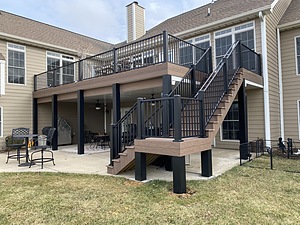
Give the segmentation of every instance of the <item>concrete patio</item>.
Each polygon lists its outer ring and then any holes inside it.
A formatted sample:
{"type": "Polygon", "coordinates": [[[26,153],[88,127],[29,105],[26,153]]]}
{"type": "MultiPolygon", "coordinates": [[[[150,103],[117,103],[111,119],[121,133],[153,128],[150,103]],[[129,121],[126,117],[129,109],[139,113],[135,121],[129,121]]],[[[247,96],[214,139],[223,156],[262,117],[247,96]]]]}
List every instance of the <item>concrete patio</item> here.
{"type": "MultiPolygon", "coordinates": [[[[70,146],[60,146],[58,151],[54,151],[55,166],[50,162],[44,164],[44,169],[42,169],[40,164],[33,165],[30,169],[28,166],[18,166],[16,159],[10,159],[7,165],[5,162],[7,154],[2,152],[0,155],[0,172],[56,172],[71,173],[90,174],[109,175],[106,171],[106,167],[109,163],[109,158],[110,154],[109,149],[91,148],[87,145],[85,149],[85,154],[81,155],[77,154],[77,145],[72,145],[70,146]]],[[[218,176],[235,166],[239,165],[239,151],[235,150],[221,149],[212,149],[213,161],[213,177],[218,176]]],[[[209,179],[201,176],[200,161],[199,153],[194,155],[191,155],[190,160],[187,160],[186,173],[187,180],[192,180],[209,179]]],[[[162,180],[172,181],[173,173],[165,170],[166,169],[155,166],[147,166],[147,180],[159,179],[162,180]]],[[[117,175],[130,179],[134,179],[134,170],[117,175]]],[[[25,159],[21,159],[21,163],[26,161],[25,159]]]]}

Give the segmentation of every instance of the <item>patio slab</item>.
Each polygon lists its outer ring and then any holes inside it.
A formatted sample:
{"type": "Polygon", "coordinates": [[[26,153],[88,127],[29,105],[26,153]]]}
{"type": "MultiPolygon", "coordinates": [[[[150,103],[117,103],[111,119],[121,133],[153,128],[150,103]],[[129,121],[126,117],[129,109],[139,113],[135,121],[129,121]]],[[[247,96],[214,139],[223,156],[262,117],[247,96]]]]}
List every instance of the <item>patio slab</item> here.
{"type": "MultiPolygon", "coordinates": [[[[85,154],[81,155],[77,155],[77,148],[76,144],[71,146],[60,146],[58,151],[54,151],[55,166],[50,162],[44,163],[44,169],[42,169],[40,164],[33,165],[31,168],[27,167],[19,167],[17,161],[14,159],[9,160],[8,164],[6,164],[6,153],[0,153],[0,172],[56,172],[71,173],[88,174],[111,175],[107,173],[106,165],[109,165],[109,158],[110,154],[109,149],[92,149],[87,146],[85,150],[85,154]]],[[[213,165],[213,177],[218,176],[235,166],[239,165],[239,151],[235,150],[221,149],[212,149],[213,165]]],[[[200,154],[191,155],[190,160],[187,160],[186,173],[187,180],[191,180],[210,179],[211,178],[201,177],[200,170],[201,163],[200,154]]],[[[173,172],[167,171],[163,168],[155,166],[147,166],[147,180],[159,179],[169,181],[173,181],[173,172]]],[[[134,170],[116,175],[130,179],[134,179],[134,170]]],[[[24,163],[24,158],[20,160],[24,163]]]]}

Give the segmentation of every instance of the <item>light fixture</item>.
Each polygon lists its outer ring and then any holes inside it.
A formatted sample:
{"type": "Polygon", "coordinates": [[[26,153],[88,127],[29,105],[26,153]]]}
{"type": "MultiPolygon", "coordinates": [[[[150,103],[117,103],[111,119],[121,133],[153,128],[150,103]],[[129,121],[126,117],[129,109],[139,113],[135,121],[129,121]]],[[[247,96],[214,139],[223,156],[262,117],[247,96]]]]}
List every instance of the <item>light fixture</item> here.
{"type": "MultiPolygon", "coordinates": [[[[150,105],[154,107],[156,105],[155,101],[151,101],[150,105]]],[[[151,99],[156,99],[154,97],[154,93],[152,93],[151,96],[152,96],[151,99]]]]}
{"type": "Polygon", "coordinates": [[[96,105],[95,103],[95,108],[96,110],[100,110],[101,108],[101,106],[98,99],[96,105]]]}

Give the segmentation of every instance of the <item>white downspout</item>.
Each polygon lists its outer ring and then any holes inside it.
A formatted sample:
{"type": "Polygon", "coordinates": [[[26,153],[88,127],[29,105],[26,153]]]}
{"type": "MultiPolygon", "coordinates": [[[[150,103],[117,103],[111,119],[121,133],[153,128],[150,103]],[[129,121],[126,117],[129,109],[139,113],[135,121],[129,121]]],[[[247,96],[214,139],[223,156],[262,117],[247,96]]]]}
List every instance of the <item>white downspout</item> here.
{"type": "Polygon", "coordinates": [[[282,68],[281,51],[281,42],[280,31],[281,30],[277,29],[277,36],[278,44],[277,42],[278,50],[278,62],[279,80],[279,98],[280,104],[279,102],[280,108],[280,115],[281,133],[281,137],[284,141],[285,140],[284,133],[284,116],[283,103],[284,105],[283,99],[283,95],[282,72],[282,68]]]}
{"type": "Polygon", "coordinates": [[[267,47],[267,43],[266,26],[266,22],[265,17],[262,12],[259,12],[259,16],[261,21],[261,31],[262,51],[262,61],[263,69],[264,89],[264,104],[265,134],[265,138],[267,141],[265,145],[270,146],[271,135],[270,120],[270,112],[269,93],[268,73],[268,66],[267,47]]]}
{"type": "Polygon", "coordinates": [[[132,22],[133,32],[133,40],[136,40],[136,13],[135,11],[136,7],[135,3],[133,3],[132,8],[132,20],[133,24],[132,22]]]}

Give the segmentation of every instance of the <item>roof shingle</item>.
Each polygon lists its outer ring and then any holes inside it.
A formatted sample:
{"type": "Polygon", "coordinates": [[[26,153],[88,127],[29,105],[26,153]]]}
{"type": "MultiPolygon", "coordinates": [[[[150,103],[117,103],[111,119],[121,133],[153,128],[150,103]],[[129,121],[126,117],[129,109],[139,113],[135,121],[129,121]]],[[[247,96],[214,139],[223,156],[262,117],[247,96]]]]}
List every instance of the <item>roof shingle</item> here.
{"type": "Polygon", "coordinates": [[[285,13],[281,20],[280,19],[279,25],[282,25],[290,23],[295,21],[299,21],[300,19],[300,11],[299,13],[300,5],[300,0],[293,0],[288,8],[285,13]]]}

